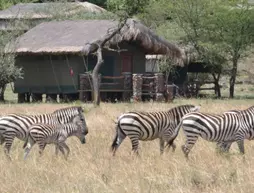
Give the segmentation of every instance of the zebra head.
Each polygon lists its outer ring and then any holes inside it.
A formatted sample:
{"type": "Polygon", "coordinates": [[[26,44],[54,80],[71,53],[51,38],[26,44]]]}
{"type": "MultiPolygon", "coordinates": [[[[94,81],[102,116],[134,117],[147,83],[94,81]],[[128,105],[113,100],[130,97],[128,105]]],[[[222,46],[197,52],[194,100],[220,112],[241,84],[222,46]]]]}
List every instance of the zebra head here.
{"type": "Polygon", "coordinates": [[[201,106],[189,105],[181,105],[170,109],[169,112],[172,115],[170,115],[172,120],[174,120],[175,124],[179,124],[182,118],[182,117],[191,112],[194,112],[199,111],[200,107],[201,106]]]}
{"type": "Polygon", "coordinates": [[[190,112],[198,112],[200,110],[201,106],[200,104],[199,106],[189,105],[193,107],[190,107],[190,112]]]}
{"type": "Polygon", "coordinates": [[[83,114],[81,115],[75,116],[72,121],[73,123],[77,125],[77,129],[75,133],[75,136],[79,138],[81,143],[83,144],[87,142],[86,141],[85,137],[88,133],[88,128],[84,117],[83,114]]]}
{"type": "Polygon", "coordinates": [[[180,105],[182,106],[178,106],[169,110],[172,112],[176,111],[178,115],[183,116],[188,113],[192,112],[196,112],[200,110],[201,106],[189,105],[180,105]]]}
{"type": "Polygon", "coordinates": [[[84,120],[83,112],[85,111],[81,108],[83,107],[78,106],[74,106],[72,107],[68,107],[59,109],[54,111],[53,114],[56,116],[59,123],[63,123],[62,124],[71,122],[74,117],[78,115],[78,116],[82,117],[82,115],[84,120]]]}

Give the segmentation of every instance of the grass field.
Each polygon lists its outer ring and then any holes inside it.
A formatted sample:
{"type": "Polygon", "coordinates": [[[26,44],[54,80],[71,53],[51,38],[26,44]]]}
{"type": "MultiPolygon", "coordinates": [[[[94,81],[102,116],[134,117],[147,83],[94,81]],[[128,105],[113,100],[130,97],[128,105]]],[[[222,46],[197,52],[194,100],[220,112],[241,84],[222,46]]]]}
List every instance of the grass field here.
{"type": "MultiPolygon", "coordinates": [[[[254,100],[202,100],[195,99],[190,100],[175,100],[172,104],[158,103],[142,103],[134,104],[128,103],[110,104],[102,103],[100,108],[94,108],[89,104],[82,104],[86,109],[85,115],[89,129],[89,133],[87,136],[87,143],[83,145],[75,138],[68,139],[67,143],[71,149],[70,157],[66,162],[62,156],[54,157],[54,146],[47,146],[42,158],[39,157],[37,145],[33,148],[26,161],[23,161],[23,142],[16,139],[11,152],[12,160],[14,161],[10,162],[6,159],[2,149],[0,149],[0,185],[0,193],[21,192],[67,192],[65,193],[74,192],[98,193],[111,192],[142,192],[146,193],[167,192],[182,192],[186,193],[195,192],[253,192],[254,184],[253,185],[254,171],[253,165],[254,161],[254,142],[246,141],[245,145],[246,149],[246,159],[244,163],[235,143],[229,155],[219,155],[215,150],[215,144],[200,139],[190,154],[190,160],[186,161],[180,148],[180,146],[185,142],[182,131],[176,141],[177,148],[175,153],[167,152],[161,157],[159,153],[159,142],[156,140],[149,142],[141,142],[141,158],[130,157],[131,145],[129,138],[125,140],[118,150],[116,156],[112,157],[110,150],[110,146],[114,136],[114,120],[122,113],[130,110],[147,111],[166,110],[177,105],[186,104],[202,104],[201,112],[219,113],[231,109],[244,109],[254,104],[254,100]]],[[[2,104],[0,107],[0,116],[11,112],[28,114],[48,113],[58,108],[65,107],[74,104],[2,104]]]]}

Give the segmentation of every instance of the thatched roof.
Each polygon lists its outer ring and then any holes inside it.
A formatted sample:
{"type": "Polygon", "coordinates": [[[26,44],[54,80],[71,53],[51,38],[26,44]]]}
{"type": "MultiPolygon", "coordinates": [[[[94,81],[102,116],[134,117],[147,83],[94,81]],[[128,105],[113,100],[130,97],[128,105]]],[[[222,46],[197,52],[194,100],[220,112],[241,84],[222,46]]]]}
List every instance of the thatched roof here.
{"type": "Polygon", "coordinates": [[[4,10],[0,11],[0,19],[12,19],[16,18],[23,19],[41,19],[50,18],[54,16],[52,15],[57,13],[55,12],[59,12],[59,14],[66,14],[64,15],[74,14],[82,11],[83,12],[99,13],[106,12],[106,10],[94,4],[87,2],[72,2],[58,3],[54,2],[56,3],[20,3],[10,7],[9,9],[4,10]]]}
{"type": "MultiPolygon", "coordinates": [[[[103,39],[108,34],[110,29],[116,29],[118,22],[110,20],[80,20],[78,21],[54,21],[42,23],[28,31],[19,38],[15,44],[15,52],[19,54],[36,54],[49,53],[53,54],[70,53],[87,55],[95,51],[97,47],[97,43],[103,39]]],[[[120,34],[115,35],[110,42],[110,46],[118,44],[122,42],[127,42],[131,44],[136,45],[142,48],[146,54],[160,54],[169,56],[175,58],[182,59],[183,55],[182,49],[180,49],[175,45],[170,43],[157,35],[141,23],[133,19],[127,20],[127,25],[122,29],[120,34]]]]}

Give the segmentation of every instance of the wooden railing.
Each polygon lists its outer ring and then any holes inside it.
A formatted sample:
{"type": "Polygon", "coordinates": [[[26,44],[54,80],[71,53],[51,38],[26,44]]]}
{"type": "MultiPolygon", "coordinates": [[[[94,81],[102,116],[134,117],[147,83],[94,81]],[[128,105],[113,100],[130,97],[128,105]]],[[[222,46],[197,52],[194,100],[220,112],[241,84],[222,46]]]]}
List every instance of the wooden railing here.
{"type": "MultiPolygon", "coordinates": [[[[132,74],[130,73],[124,73],[120,76],[103,76],[99,75],[99,79],[100,89],[101,92],[123,92],[123,98],[130,97],[129,95],[131,95],[132,91],[132,74]]],[[[80,74],[80,88],[79,92],[80,94],[80,98],[82,101],[85,97],[86,99],[87,92],[91,92],[92,90],[92,81],[91,74],[85,73],[84,74],[80,74]]]]}
{"type": "MultiPolygon", "coordinates": [[[[112,92],[123,92],[123,100],[129,100],[133,96],[134,101],[141,101],[143,96],[148,97],[157,101],[161,101],[165,99],[165,93],[171,92],[171,88],[166,86],[164,76],[162,73],[157,73],[149,75],[145,74],[138,74],[124,73],[120,76],[103,76],[99,75],[100,91],[105,93],[112,92]]],[[[80,100],[84,100],[89,97],[86,96],[92,91],[92,79],[90,74],[86,73],[80,75],[80,100]]]]}

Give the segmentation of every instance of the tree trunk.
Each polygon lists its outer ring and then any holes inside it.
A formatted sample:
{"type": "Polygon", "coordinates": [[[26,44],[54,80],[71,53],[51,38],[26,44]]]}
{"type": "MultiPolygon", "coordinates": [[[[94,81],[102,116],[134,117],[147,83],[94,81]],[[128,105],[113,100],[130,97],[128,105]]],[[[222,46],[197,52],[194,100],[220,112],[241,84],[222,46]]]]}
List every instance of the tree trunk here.
{"type": "Polygon", "coordinates": [[[234,88],[236,79],[237,71],[237,67],[238,59],[235,57],[233,60],[233,66],[231,75],[230,79],[230,83],[229,94],[230,94],[229,96],[230,98],[234,98],[234,88]]]}
{"type": "Polygon", "coordinates": [[[4,94],[6,89],[6,85],[7,84],[3,85],[0,87],[0,101],[3,102],[4,100],[4,94]]]}
{"type": "Polygon", "coordinates": [[[127,18],[124,18],[124,19],[113,32],[108,34],[101,42],[97,44],[98,48],[97,49],[97,63],[93,70],[92,75],[92,80],[93,84],[92,88],[94,105],[97,106],[101,105],[100,104],[100,96],[99,79],[99,72],[100,68],[104,61],[103,62],[102,53],[102,49],[108,41],[112,38],[118,33],[119,33],[126,23],[127,22],[127,18]]]}
{"type": "Polygon", "coordinates": [[[218,81],[215,81],[215,87],[217,98],[221,98],[221,93],[220,86],[218,81]]]}
{"type": "Polygon", "coordinates": [[[216,76],[213,72],[212,76],[213,75],[215,87],[215,93],[217,96],[217,98],[221,98],[221,91],[219,83],[220,75],[220,73],[219,73],[217,78],[216,76]]]}
{"type": "Polygon", "coordinates": [[[96,65],[93,70],[92,75],[93,88],[92,90],[93,94],[93,98],[94,104],[95,106],[99,106],[100,104],[100,90],[99,86],[100,88],[99,81],[99,72],[100,68],[104,61],[103,62],[102,53],[102,49],[100,45],[99,48],[97,50],[97,61],[96,65]]]}

